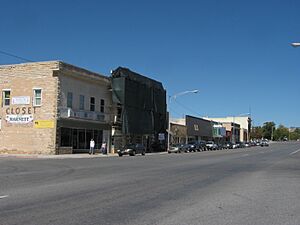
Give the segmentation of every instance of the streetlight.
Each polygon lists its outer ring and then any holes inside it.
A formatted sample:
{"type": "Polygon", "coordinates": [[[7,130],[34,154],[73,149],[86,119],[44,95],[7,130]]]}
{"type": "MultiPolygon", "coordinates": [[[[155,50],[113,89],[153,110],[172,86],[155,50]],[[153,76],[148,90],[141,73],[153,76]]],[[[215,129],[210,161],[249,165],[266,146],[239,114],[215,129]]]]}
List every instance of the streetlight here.
{"type": "Polygon", "coordinates": [[[292,43],[291,42],[291,46],[296,47],[300,47],[300,43],[296,42],[292,43]]]}
{"type": "Polygon", "coordinates": [[[170,147],[170,143],[171,129],[171,125],[170,116],[171,118],[170,109],[170,104],[172,99],[174,99],[174,100],[179,96],[180,96],[191,93],[195,93],[195,94],[199,92],[199,90],[195,89],[196,90],[191,90],[180,92],[171,96],[169,94],[168,99],[168,106],[167,104],[168,108],[169,115],[168,122],[168,128],[167,132],[168,134],[167,145],[167,149],[168,151],[170,147]]]}

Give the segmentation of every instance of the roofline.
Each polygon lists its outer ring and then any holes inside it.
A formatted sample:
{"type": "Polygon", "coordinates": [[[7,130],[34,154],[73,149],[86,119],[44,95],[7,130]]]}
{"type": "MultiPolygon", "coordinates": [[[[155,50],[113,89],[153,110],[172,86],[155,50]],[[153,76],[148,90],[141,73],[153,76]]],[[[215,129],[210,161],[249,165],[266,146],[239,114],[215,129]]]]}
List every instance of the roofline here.
{"type": "MultiPolygon", "coordinates": [[[[76,66],[62,61],[60,60],[52,60],[48,61],[45,61],[31,62],[12,64],[0,65],[0,69],[3,68],[18,66],[23,66],[39,64],[57,64],[58,66],[57,70],[61,70],[64,69],[68,70],[69,69],[73,69],[80,72],[88,74],[91,74],[97,77],[109,80],[110,78],[110,77],[103,75],[99,73],[88,70],[87,69],[76,66]]],[[[55,70],[54,68],[53,70],[55,70]]]]}

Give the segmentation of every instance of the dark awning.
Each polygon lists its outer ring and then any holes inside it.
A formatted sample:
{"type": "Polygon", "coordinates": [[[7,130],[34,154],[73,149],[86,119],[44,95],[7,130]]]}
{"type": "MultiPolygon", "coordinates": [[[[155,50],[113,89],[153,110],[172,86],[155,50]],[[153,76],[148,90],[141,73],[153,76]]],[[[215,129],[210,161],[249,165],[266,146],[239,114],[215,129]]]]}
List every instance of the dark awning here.
{"type": "Polygon", "coordinates": [[[59,119],[57,122],[57,126],[59,127],[63,127],[81,129],[89,129],[106,130],[111,130],[111,125],[106,123],[102,123],[94,121],[83,120],[73,119],[59,119]]]}

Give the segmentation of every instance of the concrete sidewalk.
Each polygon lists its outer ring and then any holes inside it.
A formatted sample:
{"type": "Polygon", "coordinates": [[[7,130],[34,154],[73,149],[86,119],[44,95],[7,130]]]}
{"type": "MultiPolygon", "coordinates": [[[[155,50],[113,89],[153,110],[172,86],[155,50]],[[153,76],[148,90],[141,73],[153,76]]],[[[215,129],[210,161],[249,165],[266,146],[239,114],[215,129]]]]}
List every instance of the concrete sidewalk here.
{"type": "MultiPolygon", "coordinates": [[[[74,154],[53,155],[42,155],[18,154],[14,154],[2,153],[4,154],[0,154],[0,159],[3,158],[14,158],[33,159],[71,159],[98,158],[118,157],[119,157],[118,154],[109,154],[105,155],[101,154],[98,153],[93,155],[89,155],[88,153],[74,154]]],[[[146,153],[146,156],[153,155],[163,154],[167,154],[167,152],[158,152],[156,153],[146,153]]]]}

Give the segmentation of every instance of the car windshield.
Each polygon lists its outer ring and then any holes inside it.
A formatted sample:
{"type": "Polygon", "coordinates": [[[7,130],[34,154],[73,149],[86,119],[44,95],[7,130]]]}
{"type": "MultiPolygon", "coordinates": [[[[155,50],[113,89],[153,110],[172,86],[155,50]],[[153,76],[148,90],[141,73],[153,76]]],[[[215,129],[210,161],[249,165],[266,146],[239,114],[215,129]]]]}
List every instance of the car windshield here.
{"type": "Polygon", "coordinates": [[[212,141],[208,141],[207,144],[213,144],[213,142],[212,141]]]}
{"type": "Polygon", "coordinates": [[[126,144],[124,147],[124,149],[130,149],[135,147],[135,144],[126,144]]]}

